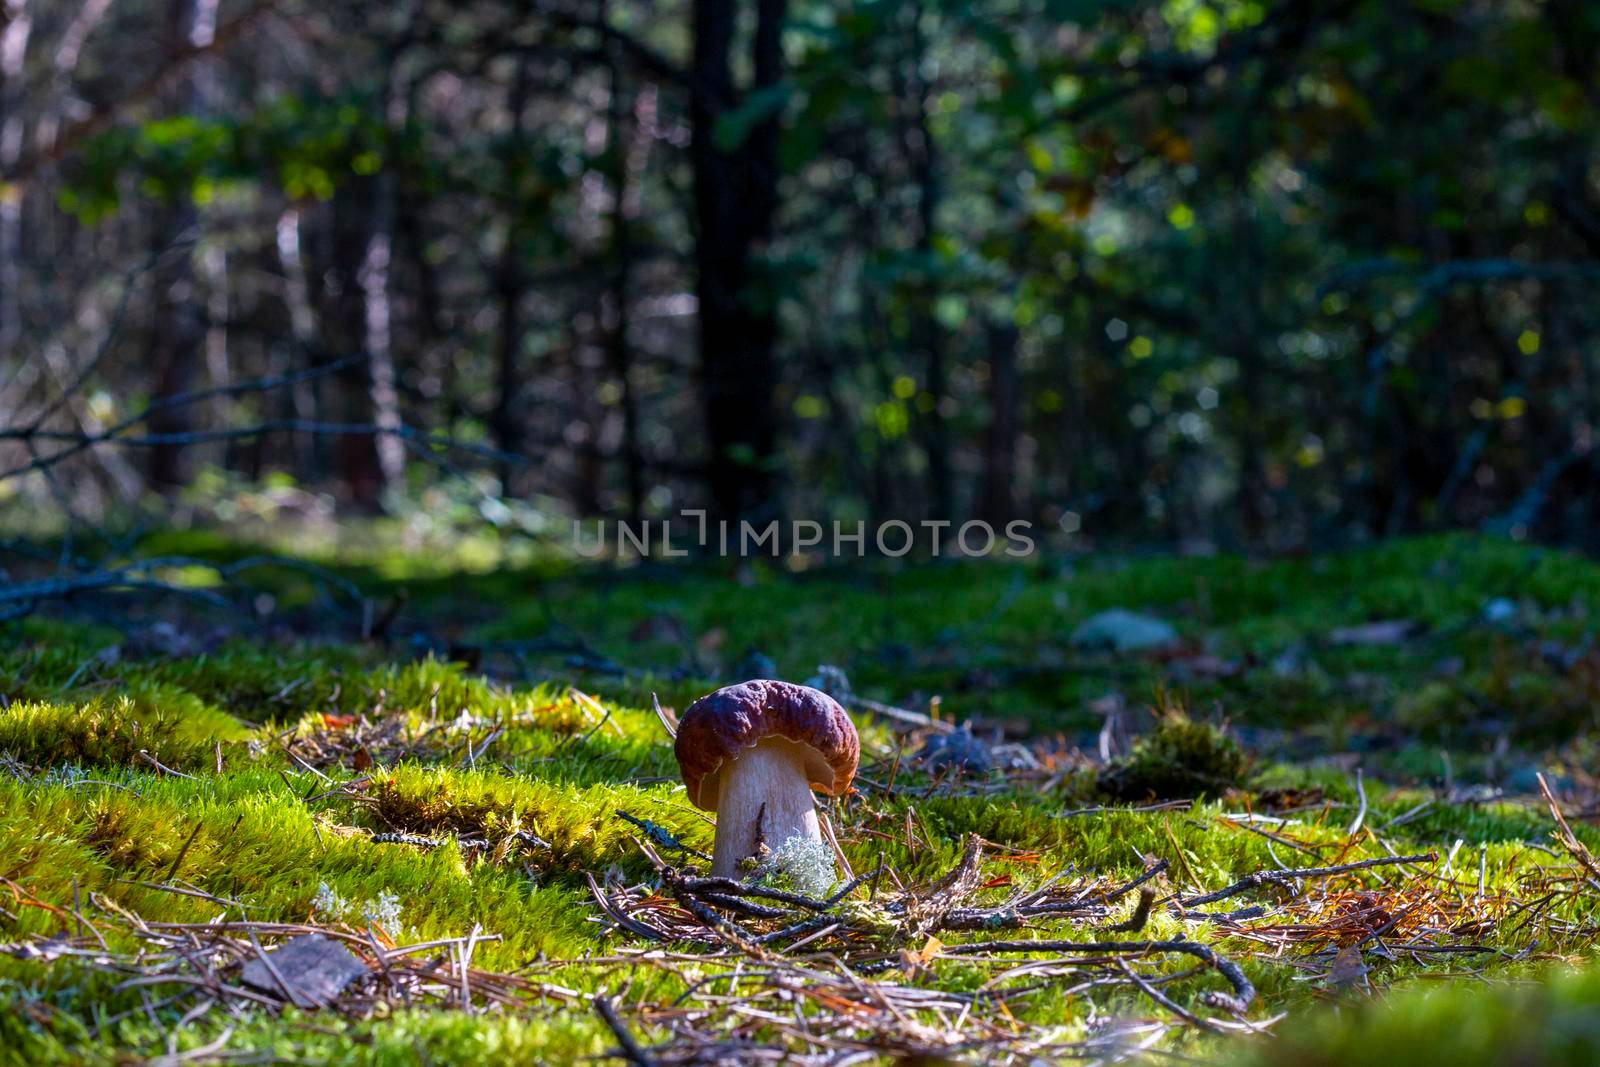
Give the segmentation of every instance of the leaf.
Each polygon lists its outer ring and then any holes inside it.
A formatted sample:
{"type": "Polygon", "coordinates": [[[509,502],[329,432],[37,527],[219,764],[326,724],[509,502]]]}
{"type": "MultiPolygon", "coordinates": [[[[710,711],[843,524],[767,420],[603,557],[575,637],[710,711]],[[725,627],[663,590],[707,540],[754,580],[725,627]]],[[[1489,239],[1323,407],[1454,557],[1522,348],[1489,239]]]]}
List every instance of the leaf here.
{"type": "Polygon", "coordinates": [[[903,949],[901,953],[902,966],[907,979],[913,979],[922,974],[930,973],[930,965],[944,947],[942,942],[936,937],[929,935],[922,948],[917,950],[903,949]]]}
{"type": "Polygon", "coordinates": [[[1340,949],[1333,959],[1325,978],[1325,983],[1328,987],[1337,989],[1366,988],[1368,984],[1368,970],[1364,963],[1360,950],[1353,945],[1347,945],[1340,949]]]}

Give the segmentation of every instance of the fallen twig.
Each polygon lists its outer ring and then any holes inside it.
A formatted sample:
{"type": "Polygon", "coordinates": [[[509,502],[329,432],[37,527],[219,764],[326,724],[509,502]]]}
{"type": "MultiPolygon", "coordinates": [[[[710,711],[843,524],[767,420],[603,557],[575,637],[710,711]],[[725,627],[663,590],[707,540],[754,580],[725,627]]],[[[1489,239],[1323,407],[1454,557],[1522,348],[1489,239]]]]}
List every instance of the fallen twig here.
{"type": "Polygon", "coordinates": [[[597,994],[592,1001],[593,1006],[619,1043],[621,1057],[636,1067],[653,1067],[654,1062],[640,1047],[618,1015],[610,998],[603,994],[597,994]]]}
{"type": "Polygon", "coordinates": [[[1354,871],[1389,865],[1431,862],[1438,860],[1437,852],[1405,856],[1379,857],[1335,866],[1255,872],[1228,886],[1208,894],[1180,899],[1182,905],[1189,907],[1215,902],[1263,885],[1273,884],[1282,885],[1295,880],[1328,877],[1354,871]]]}
{"type": "Polygon", "coordinates": [[[1213,967],[1227,980],[1234,991],[1232,996],[1213,992],[1205,995],[1205,1002],[1242,1015],[1255,997],[1255,988],[1239,966],[1206,945],[1191,941],[1076,942],[1068,940],[1039,940],[1035,941],[998,941],[978,942],[942,947],[942,954],[967,956],[988,953],[1023,953],[1046,952],[1086,954],[1123,953],[1143,954],[1156,953],[1184,953],[1199,959],[1213,967]]]}
{"type": "Polygon", "coordinates": [[[1576,836],[1571,829],[1542,773],[1539,773],[1537,780],[1544,798],[1557,825],[1556,837],[1569,854],[1592,879],[1600,879],[1600,866],[1588,849],[1576,836]]]}

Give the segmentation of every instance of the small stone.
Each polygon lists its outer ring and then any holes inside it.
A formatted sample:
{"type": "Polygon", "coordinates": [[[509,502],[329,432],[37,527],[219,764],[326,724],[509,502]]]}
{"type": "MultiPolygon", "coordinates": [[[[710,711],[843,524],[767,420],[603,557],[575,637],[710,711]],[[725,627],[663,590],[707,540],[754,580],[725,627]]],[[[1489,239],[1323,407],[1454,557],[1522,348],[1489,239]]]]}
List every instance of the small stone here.
{"type": "Polygon", "coordinates": [[[1514,622],[1518,614],[1518,605],[1512,599],[1505,597],[1496,597],[1489,600],[1484,606],[1482,614],[1484,621],[1493,625],[1499,625],[1514,622]]]}
{"type": "Polygon", "coordinates": [[[963,723],[960,728],[949,733],[930,736],[918,754],[918,758],[934,770],[954,769],[965,773],[986,774],[994,764],[994,757],[987,743],[973,734],[969,723],[963,723]]]}
{"type": "Polygon", "coordinates": [[[752,648],[746,650],[733,667],[733,674],[737,680],[768,679],[777,677],[778,668],[774,660],[759,650],[752,648]]]}
{"type": "Polygon", "coordinates": [[[1329,643],[1339,646],[1392,646],[1402,644],[1422,631],[1424,627],[1413,619],[1388,619],[1334,629],[1328,635],[1329,643]]]}
{"type": "Polygon", "coordinates": [[[1074,631],[1071,641],[1076,647],[1125,653],[1170,647],[1178,643],[1178,634],[1170,624],[1154,616],[1118,608],[1101,612],[1089,618],[1074,631]]]}
{"type": "Polygon", "coordinates": [[[852,687],[844,670],[832,664],[819,664],[815,675],[808,679],[804,684],[825,693],[843,705],[847,705],[853,697],[852,687]]]}
{"type": "Polygon", "coordinates": [[[303,1008],[315,1008],[329,1005],[352,982],[368,973],[367,966],[342,945],[319,934],[295,937],[266,955],[283,980],[281,986],[261,956],[244,964],[240,977],[242,983],[261,992],[283,999],[285,985],[293,1005],[303,1008]]]}

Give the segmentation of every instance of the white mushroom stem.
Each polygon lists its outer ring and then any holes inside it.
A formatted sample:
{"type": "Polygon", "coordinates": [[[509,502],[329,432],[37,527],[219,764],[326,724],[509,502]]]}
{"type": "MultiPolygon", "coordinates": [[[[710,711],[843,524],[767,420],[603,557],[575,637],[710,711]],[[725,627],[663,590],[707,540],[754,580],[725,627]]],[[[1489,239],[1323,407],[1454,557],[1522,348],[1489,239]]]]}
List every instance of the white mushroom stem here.
{"type": "Polygon", "coordinates": [[[739,862],[758,853],[761,843],[774,850],[795,836],[818,842],[822,841],[817,816],[800,748],[782,739],[763,741],[723,767],[721,775],[712,869],[713,876],[739,878],[746,874],[739,862]]]}

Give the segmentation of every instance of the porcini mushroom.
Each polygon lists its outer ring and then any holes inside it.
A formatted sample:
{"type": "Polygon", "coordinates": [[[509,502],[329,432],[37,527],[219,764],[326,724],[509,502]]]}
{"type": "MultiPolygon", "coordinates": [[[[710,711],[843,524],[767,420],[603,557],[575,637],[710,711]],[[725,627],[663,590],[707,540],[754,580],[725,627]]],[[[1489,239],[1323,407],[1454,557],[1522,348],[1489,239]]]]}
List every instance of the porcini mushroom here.
{"type": "Polygon", "coordinates": [[[720,689],[691,703],[679,723],[674,749],[691,803],[717,814],[712,875],[738,878],[742,860],[758,854],[763,843],[775,849],[797,837],[820,845],[821,837],[811,790],[837,796],[848,791],[859,759],[859,740],[854,725],[838,703],[818,689],[780,681],[752,680],[720,689]]]}

